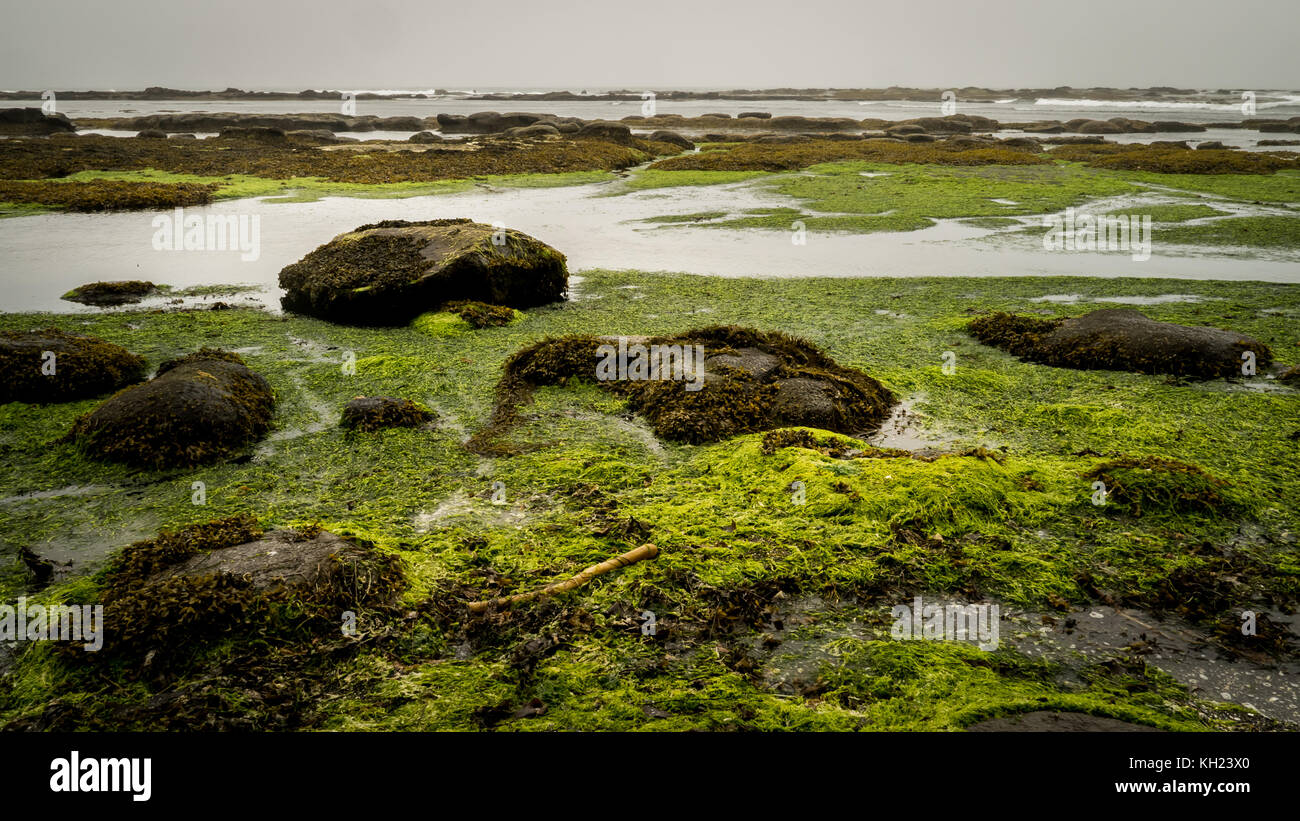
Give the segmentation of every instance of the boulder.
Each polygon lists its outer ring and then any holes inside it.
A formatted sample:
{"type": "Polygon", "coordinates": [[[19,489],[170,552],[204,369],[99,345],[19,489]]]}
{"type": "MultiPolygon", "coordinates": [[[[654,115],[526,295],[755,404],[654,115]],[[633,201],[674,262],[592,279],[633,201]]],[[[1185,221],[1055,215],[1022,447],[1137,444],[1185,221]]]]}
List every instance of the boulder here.
{"type": "Polygon", "coordinates": [[[694,142],[687,138],[675,132],[664,130],[658,130],[648,135],[647,139],[651,141],[662,142],[668,143],[688,150],[694,148],[694,142]]]}
{"type": "Polygon", "coordinates": [[[514,137],[539,137],[558,136],[560,133],[556,126],[546,123],[536,123],[532,125],[507,128],[504,132],[505,136],[514,137]]]}
{"type": "Polygon", "coordinates": [[[84,452],[95,458],[154,469],[194,466],[228,458],[243,451],[269,430],[275,399],[267,380],[247,367],[237,354],[206,348],[164,363],[151,381],[119,392],[76,421],[66,439],[75,442],[84,452]]]}
{"type": "Polygon", "coordinates": [[[1078,133],[1085,134],[1105,134],[1124,133],[1125,129],[1121,126],[1112,122],[1100,120],[1090,120],[1081,124],[1075,129],[1078,133]]]}
{"type": "Polygon", "coordinates": [[[286,137],[323,144],[332,144],[355,141],[351,138],[341,137],[327,129],[298,129],[285,132],[286,137]]]}
{"type": "Polygon", "coordinates": [[[1151,124],[1157,132],[1202,132],[1208,130],[1204,126],[1177,121],[1156,121],[1151,124]]]}
{"type": "Polygon", "coordinates": [[[54,328],[26,332],[0,331],[0,402],[21,401],[31,403],[58,402],[89,398],[113,391],[140,380],[145,374],[145,360],[121,347],[96,337],[69,334],[54,328]]]}
{"type": "Polygon", "coordinates": [[[65,115],[58,113],[47,115],[38,107],[0,109],[0,135],[13,136],[42,136],[57,133],[75,133],[75,127],[65,115]]]}
{"type": "Polygon", "coordinates": [[[97,282],[79,286],[63,295],[62,299],[87,305],[106,307],[135,303],[156,292],[158,288],[150,281],[114,281],[112,282],[97,282]]]}
{"type": "Polygon", "coordinates": [[[246,127],[238,126],[224,129],[219,134],[217,139],[226,140],[244,140],[270,144],[282,144],[287,143],[287,135],[283,129],[273,127],[255,126],[246,127]]]}
{"type": "Polygon", "coordinates": [[[562,300],[568,285],[565,255],[524,233],[461,219],[443,219],[419,222],[395,220],[365,225],[333,239],[279,272],[279,284],[287,291],[282,300],[283,309],[342,323],[362,325],[402,325],[419,315],[453,301],[472,300],[521,309],[562,300]]]}
{"type": "Polygon", "coordinates": [[[1236,146],[1228,146],[1220,141],[1207,141],[1197,144],[1196,150],[1216,150],[1236,149],[1236,146]]]}
{"type": "Polygon", "coordinates": [[[436,418],[433,413],[411,400],[384,396],[375,397],[357,397],[351,400],[345,405],[340,422],[341,427],[362,432],[372,432],[393,427],[421,427],[436,418]]]}
{"type": "Polygon", "coordinates": [[[262,644],[274,633],[282,646],[311,636],[338,636],[341,615],[346,611],[391,604],[404,584],[398,560],[359,540],[345,538],[316,527],[264,532],[252,517],[233,517],[190,525],[125,547],[105,572],[99,599],[105,614],[103,651],[110,657],[132,657],[159,676],[173,672],[199,644],[221,638],[237,640],[249,635],[262,644]]]}
{"type": "Polygon", "coordinates": [[[157,129],[147,129],[139,131],[136,135],[136,137],[142,139],[166,139],[168,136],[167,132],[157,129]]]}
{"type": "Polygon", "coordinates": [[[197,140],[197,135],[190,133],[176,133],[167,135],[168,139],[179,140],[197,140]]]}
{"type": "MultiPolygon", "coordinates": [[[[859,435],[878,429],[896,401],[892,392],[862,371],[839,365],[811,343],[784,334],[730,326],[714,326],[664,338],[625,338],[574,336],[546,340],[515,353],[506,363],[502,386],[497,395],[519,399],[518,386],[558,385],[573,377],[585,379],[628,399],[628,408],[644,416],[656,434],[665,439],[695,443],[715,441],[737,435],[793,425],[806,426],[859,435]],[[684,365],[675,371],[662,351],[671,349],[684,365]],[[625,364],[621,371],[611,363],[621,349],[625,364]],[[635,362],[647,357],[643,370],[635,362]]],[[[497,408],[495,418],[511,418],[508,409],[497,408]]]]}
{"type": "Polygon", "coordinates": [[[430,131],[420,131],[410,136],[407,141],[412,143],[425,144],[440,143],[444,141],[443,137],[430,131]]]}
{"type": "Polygon", "coordinates": [[[1152,374],[1169,374],[1199,378],[1242,376],[1243,354],[1252,353],[1258,369],[1273,359],[1268,345],[1243,334],[1211,327],[1181,325],[1156,321],[1133,309],[1101,309],[1075,318],[1050,320],[997,313],[978,318],[970,324],[970,332],[983,343],[998,347],[1028,360],[1054,366],[1081,369],[1120,370],[1152,374]]]}
{"type": "Polygon", "coordinates": [[[748,118],[763,119],[771,119],[772,115],[767,112],[741,112],[736,116],[740,119],[748,118]]]}
{"type": "Polygon", "coordinates": [[[620,123],[604,121],[593,121],[582,126],[575,135],[580,138],[600,139],[612,142],[627,143],[632,139],[631,131],[627,125],[620,123]]]}

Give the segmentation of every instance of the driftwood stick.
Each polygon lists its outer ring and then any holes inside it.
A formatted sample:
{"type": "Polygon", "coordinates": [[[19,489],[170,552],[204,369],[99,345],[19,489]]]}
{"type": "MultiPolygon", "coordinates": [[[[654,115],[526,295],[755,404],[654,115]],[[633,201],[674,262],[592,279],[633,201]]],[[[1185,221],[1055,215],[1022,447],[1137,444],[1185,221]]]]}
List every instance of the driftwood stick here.
{"type": "Polygon", "coordinates": [[[648,559],[652,559],[658,556],[660,550],[653,544],[645,544],[635,549],[587,568],[566,580],[548,585],[538,590],[482,601],[469,602],[468,608],[471,613],[478,613],[493,608],[506,607],[538,598],[570,591],[605,573],[648,559]]]}

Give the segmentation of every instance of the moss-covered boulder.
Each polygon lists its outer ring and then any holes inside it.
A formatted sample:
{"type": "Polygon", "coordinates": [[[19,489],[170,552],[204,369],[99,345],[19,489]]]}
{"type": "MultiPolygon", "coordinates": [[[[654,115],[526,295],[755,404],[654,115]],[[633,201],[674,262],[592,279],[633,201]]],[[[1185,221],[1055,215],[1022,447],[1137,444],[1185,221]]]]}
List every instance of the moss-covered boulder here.
{"type": "Polygon", "coordinates": [[[398,427],[419,428],[435,419],[435,415],[426,408],[408,399],[380,396],[376,397],[357,397],[347,403],[342,413],[340,423],[342,427],[363,432],[372,432],[383,429],[398,427]]]}
{"type": "Polygon", "coordinates": [[[208,348],[164,363],[150,382],[121,391],[75,422],[68,437],[92,457],[155,469],[192,466],[223,459],[242,452],[269,429],[275,399],[271,387],[263,377],[250,369],[237,354],[208,348]]]}
{"type": "Polygon", "coordinates": [[[103,394],[140,380],[145,373],[145,361],[120,346],[95,337],[69,334],[54,328],[28,332],[0,331],[0,402],[20,401],[33,403],[58,402],[89,398],[103,394]]]}
{"type": "Polygon", "coordinates": [[[308,314],[336,322],[361,325],[399,325],[450,302],[469,300],[517,308],[527,308],[563,300],[568,285],[565,255],[521,232],[460,219],[442,219],[418,222],[392,220],[363,226],[337,237],[281,271],[278,282],[287,291],[281,302],[285,310],[308,314]]]}
{"type": "Polygon", "coordinates": [[[86,284],[75,288],[62,296],[62,299],[87,305],[108,307],[138,302],[158,290],[154,283],[146,281],[107,281],[86,284]]]}
{"type": "Polygon", "coordinates": [[[995,313],[971,321],[968,329],[978,340],[1034,362],[1068,368],[1115,370],[1205,378],[1242,375],[1244,365],[1253,360],[1257,369],[1272,360],[1272,352],[1266,344],[1240,333],[1211,327],[1187,326],[1153,320],[1133,309],[1105,309],[1068,319],[1047,319],[995,313]]]}
{"type": "MultiPolygon", "coordinates": [[[[583,378],[628,398],[630,408],[646,417],[656,435],[665,439],[695,443],[716,441],[737,435],[787,426],[815,427],[842,433],[865,434],[878,429],[897,400],[889,390],[867,374],[838,364],[810,342],[780,333],[729,326],[715,326],[689,331],[674,337],[620,339],[576,336],[545,340],[511,355],[498,389],[499,403],[493,422],[498,429],[511,421],[510,407],[526,400],[532,387],[583,378]],[[674,357],[683,363],[677,369],[674,357]]],[[[473,444],[484,443],[482,434],[473,444]]]]}
{"type": "Polygon", "coordinates": [[[167,661],[199,651],[205,641],[226,637],[302,634],[307,627],[336,631],[343,627],[344,612],[389,604],[403,583],[399,562],[367,545],[315,528],[264,532],[253,518],[234,517],[162,532],[156,538],[131,544],[116,557],[106,573],[100,599],[105,615],[105,656],[143,657],[160,654],[167,661]]]}

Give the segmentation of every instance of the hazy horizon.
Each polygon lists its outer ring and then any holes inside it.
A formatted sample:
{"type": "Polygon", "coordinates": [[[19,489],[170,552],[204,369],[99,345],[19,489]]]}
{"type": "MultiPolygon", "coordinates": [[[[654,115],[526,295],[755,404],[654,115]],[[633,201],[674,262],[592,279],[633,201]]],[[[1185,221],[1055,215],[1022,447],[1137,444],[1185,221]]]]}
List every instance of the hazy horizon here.
{"type": "Polygon", "coordinates": [[[1101,0],[1068,9],[1015,0],[991,7],[939,0],[922,7],[809,0],[796,10],[771,0],[757,0],[730,8],[667,0],[647,15],[642,8],[620,8],[561,0],[546,5],[510,0],[485,8],[438,2],[403,7],[397,0],[380,0],[363,6],[331,0],[275,4],[238,0],[207,7],[176,6],[141,0],[121,0],[113,5],[55,0],[33,6],[2,0],[6,23],[0,53],[0,86],[6,89],[137,90],[150,86],[196,89],[302,90],[307,89],[588,89],[592,88],[711,89],[792,87],[879,88],[894,86],[933,88],[1173,87],[1278,90],[1300,87],[1291,55],[1300,36],[1300,14],[1282,0],[1242,0],[1228,13],[1210,0],[1136,5],[1124,0],[1101,0]]]}

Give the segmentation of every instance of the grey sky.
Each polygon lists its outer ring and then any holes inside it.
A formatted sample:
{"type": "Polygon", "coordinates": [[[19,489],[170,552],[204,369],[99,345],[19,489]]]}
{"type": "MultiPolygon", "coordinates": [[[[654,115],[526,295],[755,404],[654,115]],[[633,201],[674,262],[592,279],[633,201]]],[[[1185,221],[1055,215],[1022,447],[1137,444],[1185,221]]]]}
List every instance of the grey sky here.
{"type": "Polygon", "coordinates": [[[1263,89],[1300,87],[1296,42],[1300,42],[1300,11],[1295,0],[1098,0],[974,2],[970,0],[663,0],[625,4],[616,0],[402,0],[237,0],[149,2],[142,0],[0,0],[0,89],[138,89],[150,85],[192,88],[306,89],[542,87],[565,88],[776,87],[882,87],[892,85],[935,87],[1167,86],[1263,89]]]}

